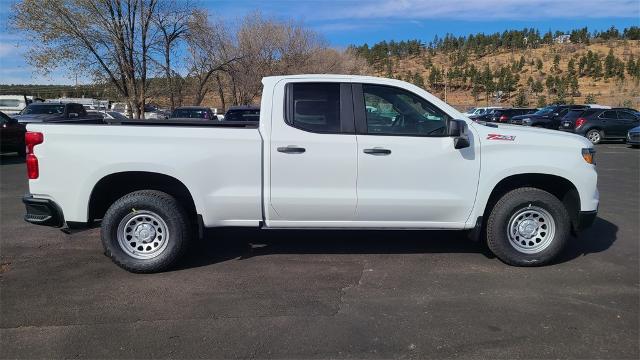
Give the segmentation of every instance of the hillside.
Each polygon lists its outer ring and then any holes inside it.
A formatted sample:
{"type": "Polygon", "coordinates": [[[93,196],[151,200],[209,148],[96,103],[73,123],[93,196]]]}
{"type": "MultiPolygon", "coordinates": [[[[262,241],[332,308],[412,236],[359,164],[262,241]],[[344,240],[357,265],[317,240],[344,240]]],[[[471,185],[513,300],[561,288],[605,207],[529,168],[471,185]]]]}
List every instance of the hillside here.
{"type": "Polygon", "coordinates": [[[539,106],[541,101],[550,102],[584,103],[590,100],[605,105],[640,107],[640,90],[638,72],[640,68],[640,40],[608,40],[604,41],[593,41],[589,44],[578,43],[546,44],[533,48],[508,50],[499,48],[481,56],[472,52],[449,51],[424,48],[411,55],[392,55],[383,60],[371,61],[373,75],[393,77],[415,83],[445,100],[445,87],[447,102],[461,109],[476,106],[510,106],[515,104],[533,106],[539,106]],[[590,74],[588,69],[579,70],[581,57],[586,59],[590,50],[594,62],[601,67],[597,76],[590,74]],[[488,66],[494,77],[494,88],[487,97],[482,77],[473,73],[481,73],[488,66]],[[501,78],[512,77],[513,85],[509,91],[499,91],[501,78]],[[607,57],[611,51],[613,55],[610,67],[611,77],[606,77],[607,57]],[[566,83],[557,89],[557,78],[566,83]],[[536,88],[534,84],[539,81],[543,89],[536,88]],[[573,70],[569,70],[569,63],[573,58],[573,70]],[[474,85],[478,94],[474,99],[474,85]],[[577,85],[570,86],[573,78],[577,85]],[[558,60],[556,69],[553,60],[558,60]],[[445,73],[449,74],[445,81],[445,73]]]}

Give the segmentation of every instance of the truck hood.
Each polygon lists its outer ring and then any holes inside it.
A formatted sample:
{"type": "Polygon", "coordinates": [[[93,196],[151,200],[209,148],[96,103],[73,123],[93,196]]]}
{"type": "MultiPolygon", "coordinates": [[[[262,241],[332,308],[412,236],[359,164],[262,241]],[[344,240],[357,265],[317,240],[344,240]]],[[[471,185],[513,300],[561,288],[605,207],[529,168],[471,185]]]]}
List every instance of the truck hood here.
{"type": "Polygon", "coordinates": [[[473,123],[472,125],[480,134],[480,138],[482,143],[486,142],[512,144],[561,147],[574,147],[591,148],[593,145],[585,137],[572,133],[549,129],[499,123],[501,124],[492,123],[485,125],[481,123],[473,123]]]}

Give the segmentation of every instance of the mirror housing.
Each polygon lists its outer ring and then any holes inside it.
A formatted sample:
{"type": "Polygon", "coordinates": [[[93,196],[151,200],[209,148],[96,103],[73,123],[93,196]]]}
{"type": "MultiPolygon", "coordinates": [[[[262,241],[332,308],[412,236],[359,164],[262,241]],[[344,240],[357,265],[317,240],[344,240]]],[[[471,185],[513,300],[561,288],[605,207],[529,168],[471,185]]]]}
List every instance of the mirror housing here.
{"type": "Polygon", "coordinates": [[[466,148],[470,146],[470,142],[466,130],[465,132],[466,122],[463,120],[453,119],[448,122],[447,135],[454,138],[454,149],[461,149],[466,148]]]}
{"type": "Polygon", "coordinates": [[[447,127],[447,135],[451,137],[457,137],[461,135],[466,124],[463,120],[453,119],[449,121],[447,127]]]}

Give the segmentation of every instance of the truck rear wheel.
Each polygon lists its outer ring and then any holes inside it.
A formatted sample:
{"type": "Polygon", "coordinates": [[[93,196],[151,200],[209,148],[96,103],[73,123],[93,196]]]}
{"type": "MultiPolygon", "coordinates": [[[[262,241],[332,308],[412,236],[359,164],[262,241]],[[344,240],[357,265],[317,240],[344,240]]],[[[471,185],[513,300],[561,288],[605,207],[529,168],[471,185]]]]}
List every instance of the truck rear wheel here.
{"type": "Polygon", "coordinates": [[[560,254],[569,238],[570,230],[570,222],[568,213],[562,202],[553,195],[541,189],[527,187],[513,190],[505,194],[494,206],[488,219],[486,231],[488,247],[499,259],[508,264],[518,266],[539,266],[547,264],[560,254]]]}
{"type": "Polygon", "coordinates": [[[151,273],[165,270],[172,266],[181,256],[189,240],[190,235],[188,218],[184,210],[175,198],[163,192],[150,190],[143,190],[130,193],[115,201],[107,211],[102,221],[101,234],[102,243],[106,254],[119,266],[129,271],[139,273],[151,273]]]}

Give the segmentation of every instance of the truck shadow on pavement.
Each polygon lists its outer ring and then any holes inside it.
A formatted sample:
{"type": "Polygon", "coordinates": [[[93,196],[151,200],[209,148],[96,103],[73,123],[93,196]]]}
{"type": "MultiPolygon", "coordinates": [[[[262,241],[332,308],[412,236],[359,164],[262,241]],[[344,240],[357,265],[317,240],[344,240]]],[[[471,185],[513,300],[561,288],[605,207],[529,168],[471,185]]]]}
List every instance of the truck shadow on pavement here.
{"type": "MultiPolygon", "coordinates": [[[[204,239],[195,242],[185,260],[178,265],[177,270],[201,267],[232,259],[243,260],[258,256],[285,254],[417,254],[442,253],[479,253],[490,259],[495,258],[484,243],[470,241],[465,232],[458,231],[384,230],[275,230],[237,229],[228,228],[208,231],[204,239]]],[[[598,217],[592,227],[586,230],[577,237],[571,237],[565,250],[555,263],[563,263],[579,257],[607,250],[616,240],[618,226],[598,217]]]]}

